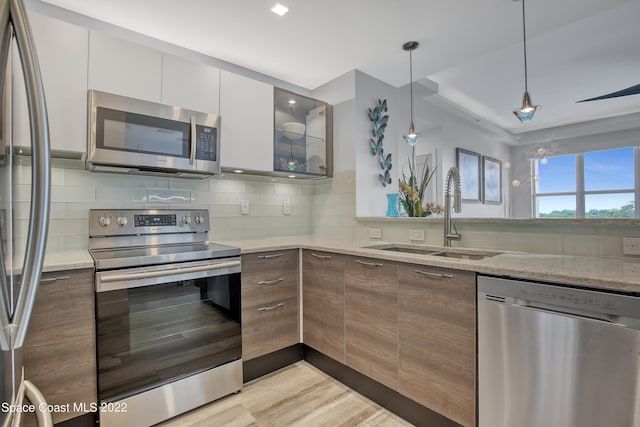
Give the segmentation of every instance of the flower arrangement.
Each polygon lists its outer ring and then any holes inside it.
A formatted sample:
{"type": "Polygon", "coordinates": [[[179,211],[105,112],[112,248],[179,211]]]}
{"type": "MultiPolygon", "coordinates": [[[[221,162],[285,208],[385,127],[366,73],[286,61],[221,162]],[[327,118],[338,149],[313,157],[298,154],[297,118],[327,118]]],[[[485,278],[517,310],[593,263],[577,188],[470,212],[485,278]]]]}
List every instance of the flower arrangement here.
{"type": "Polygon", "coordinates": [[[433,202],[424,202],[425,192],[438,166],[431,168],[429,166],[431,155],[430,153],[425,160],[421,173],[420,180],[416,174],[415,165],[410,158],[409,165],[409,175],[408,179],[403,170],[402,177],[399,183],[400,191],[400,200],[403,207],[409,217],[425,217],[434,214],[441,214],[443,211],[443,206],[433,202]]]}

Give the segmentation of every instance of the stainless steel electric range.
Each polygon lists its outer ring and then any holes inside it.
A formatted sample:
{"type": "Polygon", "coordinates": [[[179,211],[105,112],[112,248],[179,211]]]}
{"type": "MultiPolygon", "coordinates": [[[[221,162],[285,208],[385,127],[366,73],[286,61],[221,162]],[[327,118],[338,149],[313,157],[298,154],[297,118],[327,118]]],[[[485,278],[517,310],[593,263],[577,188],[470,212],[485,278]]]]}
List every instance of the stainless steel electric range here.
{"type": "Polygon", "coordinates": [[[241,389],[242,379],[240,304],[240,249],[208,242],[210,224],[207,210],[91,210],[89,214],[90,233],[89,250],[95,261],[96,319],[99,413],[101,427],[118,426],[149,426],[241,389]]]}

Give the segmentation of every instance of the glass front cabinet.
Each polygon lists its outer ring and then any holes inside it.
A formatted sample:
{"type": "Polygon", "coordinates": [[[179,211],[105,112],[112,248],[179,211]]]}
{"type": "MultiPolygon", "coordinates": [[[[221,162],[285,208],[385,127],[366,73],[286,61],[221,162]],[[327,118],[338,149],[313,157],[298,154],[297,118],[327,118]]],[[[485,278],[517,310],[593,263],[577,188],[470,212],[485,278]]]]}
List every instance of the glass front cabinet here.
{"type": "Polygon", "coordinates": [[[332,157],[332,106],[325,102],[300,95],[278,88],[274,88],[274,171],[281,172],[301,177],[331,177],[333,172],[332,157]]]}

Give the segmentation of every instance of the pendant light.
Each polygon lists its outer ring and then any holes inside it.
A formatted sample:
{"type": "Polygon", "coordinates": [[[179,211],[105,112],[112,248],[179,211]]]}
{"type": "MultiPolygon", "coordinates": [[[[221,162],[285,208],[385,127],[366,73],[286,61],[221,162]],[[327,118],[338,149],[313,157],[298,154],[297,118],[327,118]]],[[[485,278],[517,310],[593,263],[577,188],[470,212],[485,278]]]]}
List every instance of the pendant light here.
{"type": "Polygon", "coordinates": [[[525,87],[525,91],[522,102],[522,106],[520,108],[513,110],[514,115],[523,123],[530,123],[535,113],[540,106],[532,104],[528,91],[527,67],[526,44],[526,36],[525,13],[525,0],[521,0],[522,4],[523,37],[524,51],[524,65],[525,87]]]}
{"type": "Polygon", "coordinates": [[[287,162],[287,167],[289,171],[294,171],[296,166],[295,160],[293,156],[293,141],[290,141],[290,158],[288,164],[287,162]]]}
{"type": "Polygon", "coordinates": [[[411,120],[409,130],[407,134],[402,136],[409,146],[415,146],[419,135],[415,130],[414,126],[413,115],[413,89],[412,66],[412,51],[419,47],[419,43],[416,41],[410,41],[403,44],[403,49],[409,52],[410,60],[410,103],[411,101],[410,110],[410,118],[411,120]]]}

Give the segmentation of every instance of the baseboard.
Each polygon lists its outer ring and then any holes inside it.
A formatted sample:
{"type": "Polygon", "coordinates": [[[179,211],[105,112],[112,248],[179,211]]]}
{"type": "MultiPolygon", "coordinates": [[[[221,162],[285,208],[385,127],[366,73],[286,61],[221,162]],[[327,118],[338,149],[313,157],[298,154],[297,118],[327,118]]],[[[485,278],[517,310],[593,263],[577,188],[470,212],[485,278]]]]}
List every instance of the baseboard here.
{"type": "Polygon", "coordinates": [[[72,418],[68,420],[55,424],[55,427],[96,427],[96,418],[95,413],[87,413],[80,416],[72,418]]]}
{"type": "Polygon", "coordinates": [[[429,409],[385,386],[310,347],[304,345],[304,360],[347,386],[418,427],[460,427],[459,424],[429,409]]]}
{"type": "Polygon", "coordinates": [[[298,344],[249,360],[243,361],[243,382],[245,383],[282,368],[304,359],[304,348],[303,344],[298,344]]]}

